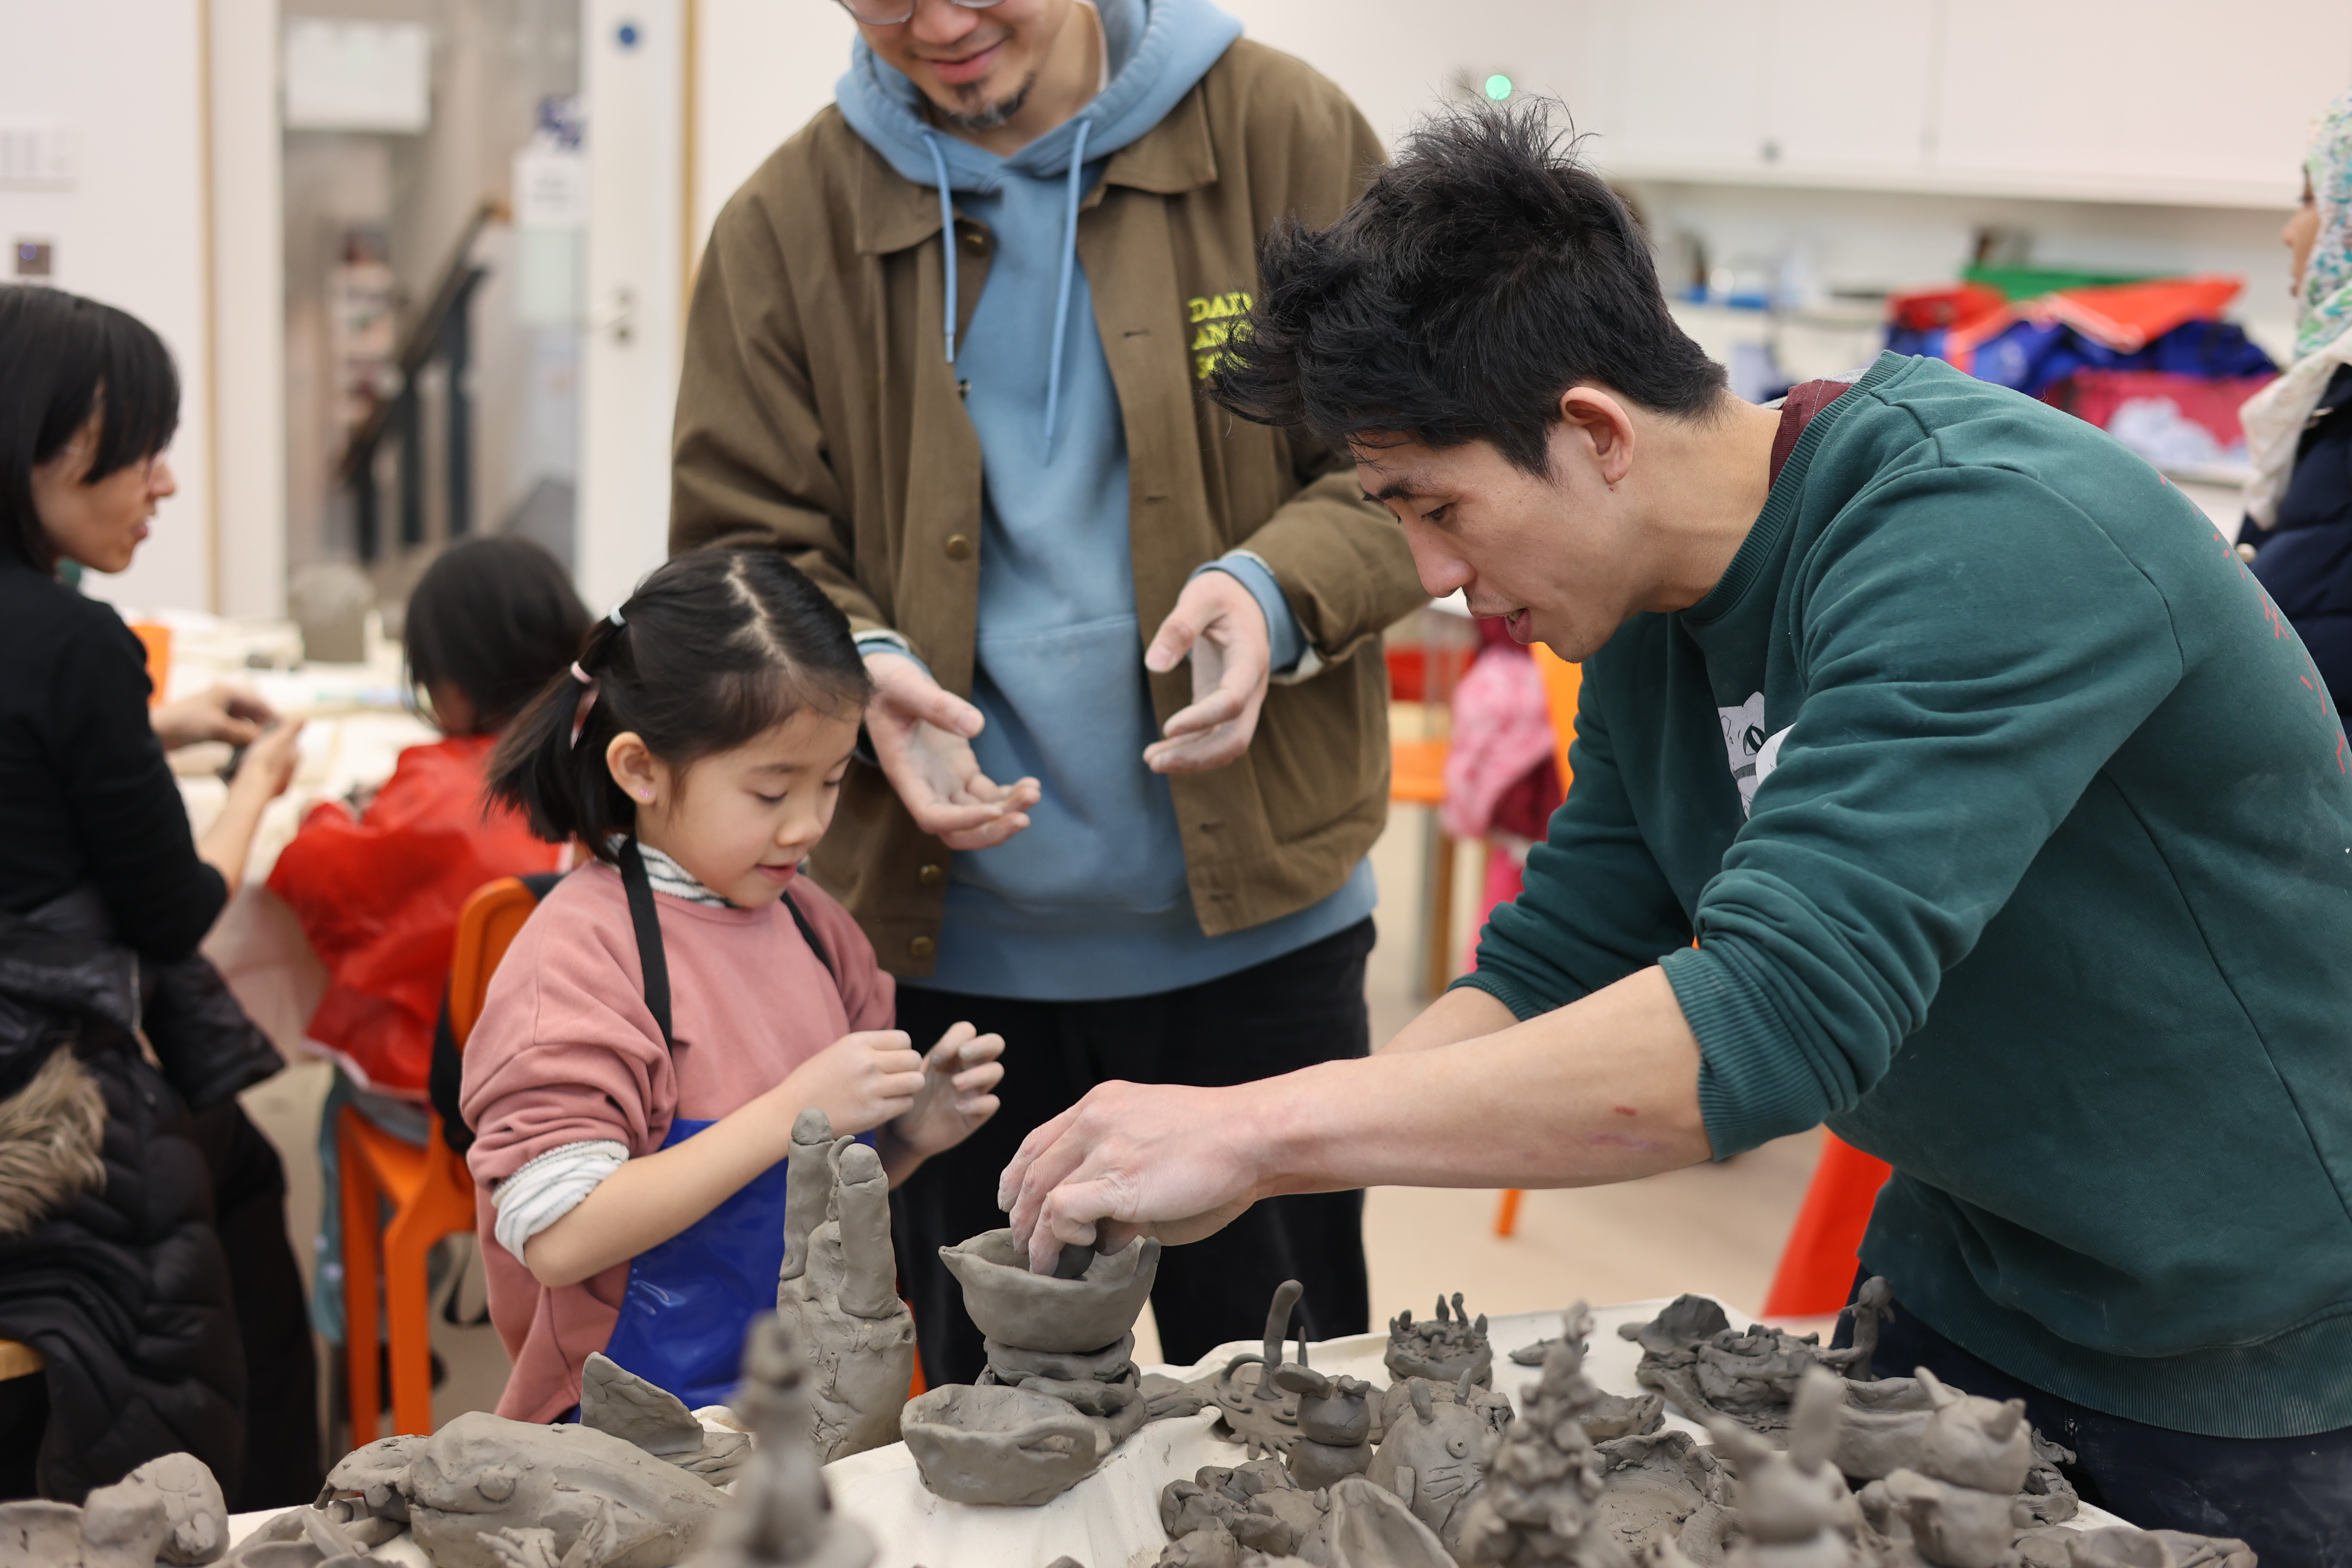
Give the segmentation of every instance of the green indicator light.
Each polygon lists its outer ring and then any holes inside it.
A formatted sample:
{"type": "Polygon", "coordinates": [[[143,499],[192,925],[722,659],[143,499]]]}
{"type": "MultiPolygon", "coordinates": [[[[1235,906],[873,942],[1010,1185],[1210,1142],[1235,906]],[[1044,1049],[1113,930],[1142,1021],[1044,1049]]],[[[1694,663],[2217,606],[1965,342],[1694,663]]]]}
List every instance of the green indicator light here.
{"type": "Polygon", "coordinates": [[[1491,101],[1501,102],[1508,99],[1514,90],[1514,83],[1507,75],[1496,73],[1486,78],[1483,85],[1485,94],[1491,101]]]}

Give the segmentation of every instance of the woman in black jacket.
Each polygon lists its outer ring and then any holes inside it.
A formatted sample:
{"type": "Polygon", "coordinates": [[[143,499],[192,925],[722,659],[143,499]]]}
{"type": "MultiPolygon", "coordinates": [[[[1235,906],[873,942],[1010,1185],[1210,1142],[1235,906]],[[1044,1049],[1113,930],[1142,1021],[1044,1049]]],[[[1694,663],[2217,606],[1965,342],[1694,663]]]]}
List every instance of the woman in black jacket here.
{"type": "Polygon", "coordinates": [[[2286,373],[2247,403],[2242,413],[2254,474],[2247,488],[2247,516],[2239,551],[2304,641],[2340,714],[2352,697],[2352,92],[2346,92],[2323,118],[2306,156],[2303,201],[2284,229],[2298,315],[2294,359],[2286,373]]]}
{"type": "Polygon", "coordinates": [[[314,1359],[285,1226],[283,1168],[234,1096],[284,1065],[195,950],[236,885],[262,810],[291,778],[298,729],[223,690],[151,712],[143,647],[114,612],[60,580],[61,565],[108,574],[126,568],[173,480],[164,454],[178,420],[178,384],[167,350],[150,329],[121,311],[57,290],[0,288],[0,1335],[42,1352],[45,1373],[0,1383],[0,1496],[40,1494],[72,1500],[157,1455],[184,1448],[212,1465],[234,1509],[309,1501],[320,1482],[314,1359]],[[215,738],[248,743],[222,813],[198,841],[163,755],[164,743],[215,738]]]}

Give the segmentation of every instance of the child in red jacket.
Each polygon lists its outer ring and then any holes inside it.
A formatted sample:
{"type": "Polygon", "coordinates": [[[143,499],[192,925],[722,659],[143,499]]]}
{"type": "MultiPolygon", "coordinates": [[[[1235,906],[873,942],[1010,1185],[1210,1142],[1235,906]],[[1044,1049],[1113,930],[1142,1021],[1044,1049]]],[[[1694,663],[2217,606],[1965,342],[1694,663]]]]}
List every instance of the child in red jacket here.
{"type": "Polygon", "coordinates": [[[433,1037],[446,985],[458,913],[477,889],[500,878],[556,869],[560,849],[535,837],[517,812],[485,808],[484,769],[499,735],[532,696],[567,668],[590,619],[561,564],[542,547],[517,538],[481,538],[446,550],[418,583],[408,604],[404,637],[409,671],[444,739],[404,751],[391,777],[359,811],[334,801],[317,806],[279,857],[267,885],[294,910],[330,980],[307,1032],[311,1045],[336,1063],[336,1077],[321,1118],[320,1155],[327,1181],[312,1307],[313,1324],[332,1342],[342,1339],[340,1220],[334,1128],[341,1105],[353,1103],[375,1124],[421,1145],[430,1130],[425,1103],[433,1037]]]}

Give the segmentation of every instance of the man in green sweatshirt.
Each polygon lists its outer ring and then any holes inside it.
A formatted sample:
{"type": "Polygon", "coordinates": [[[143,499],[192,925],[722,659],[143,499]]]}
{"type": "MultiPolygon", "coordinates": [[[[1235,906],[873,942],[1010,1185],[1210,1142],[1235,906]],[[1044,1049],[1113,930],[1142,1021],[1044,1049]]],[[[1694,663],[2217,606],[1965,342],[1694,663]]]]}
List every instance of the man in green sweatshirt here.
{"type": "Polygon", "coordinates": [[[2323,681],[2225,538],[2158,475],[2087,424],[1933,362],[1885,356],[1850,382],[1809,384],[1775,409],[1744,405],[1669,316],[1643,237],[1608,189],[1528,112],[1465,114],[1426,129],[1333,228],[1278,232],[1266,245],[1245,359],[1229,358],[1214,393],[1239,414],[1349,443],[1364,489],[1399,518],[1425,585],[1585,666],[1570,797],[1480,941],[1477,968],[1379,1054],[1229,1090],[1108,1084],[1030,1137],[1001,1194],[1040,1258],[1066,1240],[1202,1235],[1262,1195],[1381,1184],[1545,1186],[1615,1182],[1732,1153],[1821,1123],[1895,1166],[1862,1250],[1903,1308],[1878,1354],[1882,1373],[1932,1364],[1974,1393],[2024,1395],[2045,1431],[2079,1449],[2082,1489],[2139,1523],[2242,1535],[2272,1563],[2347,1562],[2352,1507],[2352,757],[2323,681]]]}

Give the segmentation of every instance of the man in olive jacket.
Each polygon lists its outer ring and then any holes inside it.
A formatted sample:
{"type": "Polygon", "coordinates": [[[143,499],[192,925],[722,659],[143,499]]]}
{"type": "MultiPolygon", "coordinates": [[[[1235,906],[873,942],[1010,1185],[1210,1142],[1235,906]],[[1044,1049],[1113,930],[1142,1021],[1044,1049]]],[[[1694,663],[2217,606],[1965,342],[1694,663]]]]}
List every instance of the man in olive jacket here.
{"type": "MultiPolygon", "coordinates": [[[[678,409],[671,545],[772,543],[824,585],[849,616],[878,690],[867,721],[877,765],[853,768],[814,871],[850,906],[900,984],[899,1024],[921,1041],[966,1018],[1008,1040],[1002,1111],[972,1139],[910,1180],[896,1209],[903,1273],[933,1382],[975,1376],[982,1346],[935,1249],[1000,1224],[994,1177],[1023,1137],[1105,1079],[1227,1085],[1369,1049],[1362,986],[1374,893],[1366,855],[1383,821],[1388,784],[1385,676],[1376,635],[1424,599],[1394,523],[1363,500],[1344,460],[1307,435],[1234,422],[1199,396],[1253,294],[1257,241],[1285,218],[1327,225],[1349,205],[1381,156],[1370,130],[1339,90],[1298,62],[1251,43],[1206,0],[847,1],[862,34],[835,102],[769,159],[717,220],[693,300],[678,409]]],[[[1317,1335],[1362,1331],[1369,1317],[1357,1195],[1324,1194],[1263,1205],[1214,1246],[1165,1259],[1154,1298],[1165,1352],[1179,1363],[1258,1330],[1275,1286],[1300,1278],[1317,1335]]]]}

